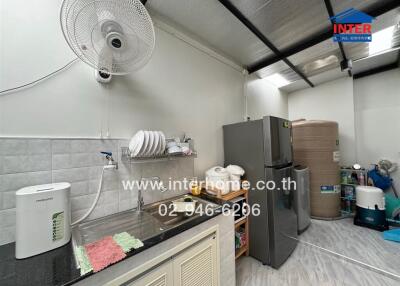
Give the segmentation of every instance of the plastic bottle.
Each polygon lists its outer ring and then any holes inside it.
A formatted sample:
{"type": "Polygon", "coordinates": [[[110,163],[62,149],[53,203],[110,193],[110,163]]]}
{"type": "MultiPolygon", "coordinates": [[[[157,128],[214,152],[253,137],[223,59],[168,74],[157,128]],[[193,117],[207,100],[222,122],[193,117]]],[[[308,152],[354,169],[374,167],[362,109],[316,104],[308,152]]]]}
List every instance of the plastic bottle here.
{"type": "Polygon", "coordinates": [[[353,184],[352,175],[351,173],[348,173],[347,178],[347,184],[353,184]]]}
{"type": "Polygon", "coordinates": [[[364,186],[365,184],[365,178],[364,173],[361,172],[358,178],[359,180],[359,185],[364,186]]]}

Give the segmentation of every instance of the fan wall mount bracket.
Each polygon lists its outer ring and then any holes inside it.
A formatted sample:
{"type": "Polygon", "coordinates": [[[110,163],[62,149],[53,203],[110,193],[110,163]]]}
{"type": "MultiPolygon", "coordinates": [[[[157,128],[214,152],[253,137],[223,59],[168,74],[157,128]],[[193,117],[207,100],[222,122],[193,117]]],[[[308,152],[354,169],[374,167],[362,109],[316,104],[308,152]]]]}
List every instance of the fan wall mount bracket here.
{"type": "Polygon", "coordinates": [[[111,81],[112,77],[113,76],[104,69],[99,70],[95,69],[94,72],[95,79],[100,83],[109,83],[111,81]]]}

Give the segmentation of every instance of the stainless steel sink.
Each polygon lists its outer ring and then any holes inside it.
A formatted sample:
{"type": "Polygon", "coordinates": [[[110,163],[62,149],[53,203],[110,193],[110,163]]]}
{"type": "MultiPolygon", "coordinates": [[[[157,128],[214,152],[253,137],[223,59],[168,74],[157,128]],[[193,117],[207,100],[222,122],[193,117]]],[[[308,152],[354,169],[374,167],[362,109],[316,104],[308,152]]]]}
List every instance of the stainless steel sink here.
{"type": "Polygon", "coordinates": [[[149,214],[162,224],[167,227],[175,227],[187,222],[195,218],[200,216],[200,212],[182,213],[176,212],[172,212],[173,208],[172,205],[174,200],[187,197],[197,202],[196,205],[196,209],[204,211],[206,210],[206,208],[214,210],[220,207],[219,205],[204,200],[199,198],[188,195],[181,196],[158,202],[145,206],[143,211],[149,214]]]}
{"type": "Polygon", "coordinates": [[[181,225],[200,216],[199,212],[190,215],[186,213],[178,213],[174,214],[170,212],[172,201],[186,197],[190,197],[198,202],[196,206],[205,210],[206,206],[211,209],[215,210],[221,206],[205,200],[187,195],[184,195],[144,206],[143,211],[139,212],[134,209],[86,222],[80,224],[72,228],[72,243],[74,247],[81,246],[98,240],[106,236],[113,235],[117,233],[126,232],[143,241],[160,234],[168,230],[181,225]],[[169,209],[165,216],[160,214],[159,209],[163,203],[169,209]]]}
{"type": "Polygon", "coordinates": [[[106,236],[113,235],[122,232],[127,232],[137,238],[144,240],[158,234],[163,231],[163,226],[157,219],[145,212],[136,212],[135,210],[131,210],[97,219],[77,225],[72,230],[72,238],[73,242],[76,246],[83,245],[96,241],[106,236]]]}

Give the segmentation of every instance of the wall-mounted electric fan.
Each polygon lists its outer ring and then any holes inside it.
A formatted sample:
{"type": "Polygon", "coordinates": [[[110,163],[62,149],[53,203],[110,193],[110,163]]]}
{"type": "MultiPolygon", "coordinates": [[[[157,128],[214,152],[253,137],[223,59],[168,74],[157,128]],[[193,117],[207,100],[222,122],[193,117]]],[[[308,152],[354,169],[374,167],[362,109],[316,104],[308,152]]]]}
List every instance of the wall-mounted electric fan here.
{"type": "Polygon", "coordinates": [[[86,63],[96,69],[101,77],[111,77],[111,75],[123,75],[137,70],[141,68],[150,60],[155,44],[155,36],[153,23],[146,9],[139,0],[64,0],[61,9],[60,18],[63,34],[70,47],[79,58],[86,63]]]}

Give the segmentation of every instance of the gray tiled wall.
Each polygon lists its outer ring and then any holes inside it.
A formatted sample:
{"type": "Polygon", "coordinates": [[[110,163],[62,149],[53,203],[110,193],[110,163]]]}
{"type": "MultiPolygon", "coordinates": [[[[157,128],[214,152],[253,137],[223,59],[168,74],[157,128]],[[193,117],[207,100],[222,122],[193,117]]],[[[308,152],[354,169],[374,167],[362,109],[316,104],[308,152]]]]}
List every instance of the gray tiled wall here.
{"type": "MultiPolygon", "coordinates": [[[[193,159],[183,159],[148,163],[130,164],[121,160],[120,147],[128,144],[126,140],[74,139],[16,139],[0,138],[0,245],[15,241],[15,192],[22,187],[55,182],[71,182],[71,199],[72,221],[84,215],[91,205],[98,187],[102,167],[106,162],[99,151],[112,151],[119,162],[119,171],[112,170],[106,171],[104,175],[102,193],[95,209],[88,219],[92,219],[136,207],[137,190],[127,191],[123,189],[121,181],[128,179],[138,179],[142,177],[159,176],[162,180],[186,178],[193,177],[193,159]]],[[[169,191],[162,193],[157,191],[147,190],[144,194],[145,204],[177,195],[186,191],[176,192],[169,191]]]]}

